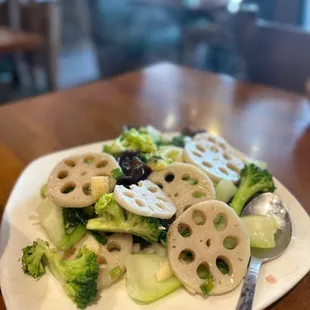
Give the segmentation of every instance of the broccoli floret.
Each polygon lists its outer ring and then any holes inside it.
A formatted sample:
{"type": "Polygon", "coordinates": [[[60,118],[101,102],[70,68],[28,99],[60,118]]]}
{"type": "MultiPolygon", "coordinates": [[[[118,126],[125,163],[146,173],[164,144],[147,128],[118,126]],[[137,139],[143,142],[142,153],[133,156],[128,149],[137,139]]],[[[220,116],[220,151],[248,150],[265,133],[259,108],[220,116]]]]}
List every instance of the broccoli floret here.
{"type": "Polygon", "coordinates": [[[87,224],[86,228],[90,230],[95,230],[109,232],[118,232],[129,233],[141,237],[146,241],[155,243],[161,241],[165,244],[168,224],[166,220],[159,219],[137,215],[123,209],[116,201],[113,194],[106,194],[99,199],[95,206],[95,210],[99,217],[89,220],[87,224]]]}
{"type": "Polygon", "coordinates": [[[182,134],[179,135],[174,137],[169,141],[165,142],[167,143],[162,143],[162,145],[172,145],[178,147],[184,148],[186,143],[186,142],[190,140],[190,137],[182,134]]]}
{"type": "Polygon", "coordinates": [[[156,142],[152,136],[146,132],[141,132],[134,128],[132,128],[123,132],[112,144],[108,149],[106,148],[107,151],[113,155],[118,155],[122,152],[126,150],[139,150],[143,153],[152,153],[157,151],[157,147],[156,142]]]}
{"type": "Polygon", "coordinates": [[[274,192],[275,188],[272,176],[268,170],[260,168],[254,164],[249,164],[242,169],[241,174],[240,184],[236,193],[231,203],[231,206],[236,212],[239,216],[241,213],[243,208],[248,201],[255,196],[261,193],[270,192],[274,192]]]}
{"type": "Polygon", "coordinates": [[[161,144],[164,139],[164,138],[161,132],[157,130],[157,129],[150,125],[149,125],[145,127],[141,127],[137,130],[141,133],[145,133],[151,136],[152,140],[158,145],[161,144]]]}
{"type": "Polygon", "coordinates": [[[45,230],[47,234],[57,249],[65,251],[71,248],[82,239],[86,232],[86,228],[84,224],[79,222],[75,216],[72,210],[70,211],[62,208],[58,206],[48,199],[44,199],[39,205],[37,209],[41,224],[45,230]]]}
{"type": "Polygon", "coordinates": [[[56,250],[49,247],[48,243],[39,239],[30,246],[28,246],[23,249],[22,264],[22,268],[25,273],[35,278],[42,276],[45,273],[43,265],[47,266],[51,272],[58,280],[62,285],[65,292],[76,304],[78,308],[83,309],[87,307],[97,296],[97,285],[99,270],[99,265],[97,261],[97,255],[83,246],[78,252],[75,259],[71,260],[63,260],[56,250]]]}
{"type": "Polygon", "coordinates": [[[124,215],[123,209],[119,206],[115,199],[112,192],[111,194],[106,194],[101,197],[95,205],[95,210],[96,214],[100,216],[103,219],[108,222],[112,221],[116,224],[119,225],[121,222],[125,220],[124,215]]]}
{"type": "MultiPolygon", "coordinates": [[[[44,274],[45,274],[45,270],[42,262],[42,258],[44,254],[44,250],[43,247],[39,246],[37,241],[34,241],[33,244],[22,249],[23,253],[22,260],[22,268],[24,272],[25,273],[30,275],[34,278],[36,279],[40,277],[44,274]]],[[[43,241],[41,241],[45,244],[48,244],[43,241]]]]}

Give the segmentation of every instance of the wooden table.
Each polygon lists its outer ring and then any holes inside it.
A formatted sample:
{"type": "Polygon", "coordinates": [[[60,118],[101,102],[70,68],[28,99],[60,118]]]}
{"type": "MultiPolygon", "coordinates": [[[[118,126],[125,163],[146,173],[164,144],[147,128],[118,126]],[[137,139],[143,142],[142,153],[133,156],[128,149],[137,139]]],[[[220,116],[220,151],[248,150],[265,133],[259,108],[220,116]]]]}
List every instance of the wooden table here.
{"type": "Polygon", "coordinates": [[[34,34],[26,33],[22,31],[18,31],[12,30],[6,27],[0,27],[0,53],[10,53],[20,51],[26,51],[33,50],[38,48],[42,45],[43,41],[40,35],[34,34]]]}
{"type": "MultiPolygon", "coordinates": [[[[26,165],[37,157],[51,152],[78,145],[112,138],[119,134],[123,124],[152,124],[163,131],[177,130],[186,125],[190,125],[201,128],[208,128],[210,132],[222,135],[247,154],[268,162],[271,172],[286,185],[309,212],[310,208],[310,173],[309,169],[310,147],[310,105],[306,98],[263,86],[240,83],[229,77],[200,72],[168,64],[160,64],[138,72],[130,73],[110,80],[98,82],[75,89],[39,97],[0,107],[0,208],[2,212],[11,189],[18,176],[26,165]]],[[[278,310],[283,309],[308,310],[310,302],[310,275],[308,275],[287,295],[270,308],[278,310]]],[[[2,301],[0,309],[5,309],[2,301]]]]}

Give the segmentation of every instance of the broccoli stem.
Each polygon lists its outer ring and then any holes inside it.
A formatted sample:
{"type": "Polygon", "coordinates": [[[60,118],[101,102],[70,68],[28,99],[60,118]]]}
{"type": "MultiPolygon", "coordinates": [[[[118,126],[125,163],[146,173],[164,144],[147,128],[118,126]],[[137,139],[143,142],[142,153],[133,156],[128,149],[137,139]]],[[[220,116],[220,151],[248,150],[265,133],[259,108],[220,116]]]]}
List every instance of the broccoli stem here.
{"type": "Polygon", "coordinates": [[[136,215],[138,221],[129,221],[129,224],[125,221],[117,225],[113,222],[104,220],[106,219],[100,217],[88,220],[87,229],[97,231],[127,233],[135,235],[142,238],[148,242],[153,243],[158,242],[159,237],[162,232],[157,229],[156,225],[148,224],[147,219],[136,215]]]}

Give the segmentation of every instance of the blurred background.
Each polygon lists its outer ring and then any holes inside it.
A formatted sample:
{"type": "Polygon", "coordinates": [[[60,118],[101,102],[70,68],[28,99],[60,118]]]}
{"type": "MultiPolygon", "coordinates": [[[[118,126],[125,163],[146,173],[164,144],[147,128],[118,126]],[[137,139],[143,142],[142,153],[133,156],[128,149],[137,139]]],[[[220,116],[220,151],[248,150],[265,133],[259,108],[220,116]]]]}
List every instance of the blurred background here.
{"type": "Polygon", "coordinates": [[[54,1],[44,0],[0,0],[0,104],[52,91],[74,87],[100,79],[105,79],[156,63],[166,61],[198,69],[227,74],[236,78],[265,84],[296,92],[305,93],[310,84],[310,0],[259,0],[255,1],[229,0],[63,0],[54,1]]]}

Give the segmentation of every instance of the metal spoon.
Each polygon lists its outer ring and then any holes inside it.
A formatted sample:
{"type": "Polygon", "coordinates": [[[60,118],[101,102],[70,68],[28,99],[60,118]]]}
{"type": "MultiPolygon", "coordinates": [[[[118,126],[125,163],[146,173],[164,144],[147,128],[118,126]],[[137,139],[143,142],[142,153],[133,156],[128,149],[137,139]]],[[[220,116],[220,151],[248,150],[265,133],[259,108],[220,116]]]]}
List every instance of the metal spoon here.
{"type": "Polygon", "coordinates": [[[266,193],[258,196],[249,203],[244,209],[241,216],[250,215],[271,215],[275,217],[278,223],[278,229],[275,235],[275,247],[270,249],[251,248],[251,258],[247,274],[243,286],[236,310],[251,310],[253,302],[256,283],[261,265],[261,264],[276,258],[282,254],[287,247],[291,239],[292,229],[291,220],[288,211],[285,206],[276,194],[266,193]]]}

